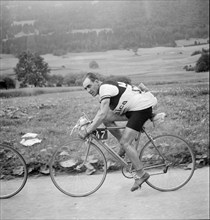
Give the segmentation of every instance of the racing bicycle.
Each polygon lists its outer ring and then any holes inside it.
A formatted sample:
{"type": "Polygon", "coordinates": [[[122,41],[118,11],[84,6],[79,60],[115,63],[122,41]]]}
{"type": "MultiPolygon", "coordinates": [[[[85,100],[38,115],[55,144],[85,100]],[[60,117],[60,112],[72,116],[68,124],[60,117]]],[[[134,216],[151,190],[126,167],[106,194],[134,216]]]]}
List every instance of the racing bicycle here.
{"type": "MultiPolygon", "coordinates": [[[[116,127],[112,127],[98,128],[93,132],[84,140],[80,138],[73,138],[55,151],[50,162],[50,176],[55,186],[63,193],[69,196],[76,197],[82,197],[90,195],[97,191],[101,187],[105,180],[107,173],[107,161],[104,152],[107,152],[113,156],[121,165],[122,174],[127,178],[134,178],[135,172],[131,163],[128,159],[120,157],[107,143],[108,133],[111,129],[123,129],[126,127],[120,126],[116,127]]],[[[151,187],[157,190],[165,192],[177,190],[187,184],[192,177],[195,169],[195,159],[193,151],[187,142],[182,138],[172,134],[166,134],[153,137],[144,127],[134,142],[136,148],[138,150],[140,138],[142,134],[146,135],[148,142],[140,149],[139,159],[144,163],[144,169],[150,174],[150,178],[145,182],[151,187]]],[[[85,114],[78,120],[71,133],[77,132],[91,122],[85,114]]],[[[150,120],[154,123],[162,122],[164,121],[165,113],[158,113],[150,120]]]]}

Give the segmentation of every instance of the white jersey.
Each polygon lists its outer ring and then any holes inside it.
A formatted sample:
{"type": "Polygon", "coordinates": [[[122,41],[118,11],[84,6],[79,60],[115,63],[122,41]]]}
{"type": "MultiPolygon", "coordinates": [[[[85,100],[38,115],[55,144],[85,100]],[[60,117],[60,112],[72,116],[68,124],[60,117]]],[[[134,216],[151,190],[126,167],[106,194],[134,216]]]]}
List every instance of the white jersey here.
{"type": "Polygon", "coordinates": [[[110,98],[110,109],[114,111],[116,113],[121,115],[129,111],[137,111],[149,108],[157,104],[157,100],[151,92],[141,92],[141,91],[138,87],[124,83],[124,82],[107,81],[102,83],[99,89],[99,93],[100,103],[103,99],[110,98]]]}

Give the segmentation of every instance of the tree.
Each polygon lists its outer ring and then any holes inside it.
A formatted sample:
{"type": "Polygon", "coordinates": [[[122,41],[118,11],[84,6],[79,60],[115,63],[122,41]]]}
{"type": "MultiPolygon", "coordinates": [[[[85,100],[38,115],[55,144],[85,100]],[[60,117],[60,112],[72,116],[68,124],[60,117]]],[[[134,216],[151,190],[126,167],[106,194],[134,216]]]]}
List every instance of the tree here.
{"type": "Polygon", "coordinates": [[[48,65],[41,56],[36,53],[32,53],[29,51],[23,51],[18,57],[19,61],[14,69],[16,76],[17,74],[17,78],[22,84],[26,84],[33,85],[36,87],[40,87],[44,86],[48,78],[48,74],[50,71],[50,69],[48,65]]]}
{"type": "Polygon", "coordinates": [[[6,82],[7,88],[7,89],[11,89],[9,88],[14,89],[15,87],[15,83],[14,79],[13,79],[9,77],[5,77],[4,80],[5,84],[6,82]]]}
{"type": "Polygon", "coordinates": [[[196,63],[195,71],[198,72],[202,72],[209,71],[209,53],[202,53],[201,57],[200,57],[196,63]]]}

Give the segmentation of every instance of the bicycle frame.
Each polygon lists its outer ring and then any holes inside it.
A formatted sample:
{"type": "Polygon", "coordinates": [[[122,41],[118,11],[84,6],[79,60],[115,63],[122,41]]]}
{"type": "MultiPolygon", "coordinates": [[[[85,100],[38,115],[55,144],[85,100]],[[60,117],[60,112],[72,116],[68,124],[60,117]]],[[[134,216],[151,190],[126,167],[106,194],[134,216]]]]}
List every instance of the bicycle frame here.
{"type": "MultiPolygon", "coordinates": [[[[87,158],[91,142],[98,146],[100,149],[100,147],[104,149],[110,153],[116,160],[120,162],[120,164],[124,167],[129,167],[129,164],[112,149],[105,143],[92,133],[88,138],[87,141],[89,144],[89,146],[87,150],[86,158],[87,158]]],[[[149,142],[151,142],[154,147],[157,151],[160,156],[163,160],[163,164],[156,165],[145,167],[144,168],[145,170],[154,168],[161,167],[165,166],[163,173],[166,173],[169,165],[171,164],[163,155],[155,144],[154,140],[150,134],[146,132],[144,127],[143,126],[142,131],[140,131],[135,139],[136,142],[135,145],[136,150],[138,150],[138,148],[140,140],[141,133],[145,133],[149,141],[146,144],[149,142]]],[[[81,126],[83,126],[89,123],[90,121],[89,117],[84,113],[83,114],[83,115],[78,121],[74,128],[72,129],[71,133],[75,130],[73,129],[81,128],[81,126]],[[81,120],[82,118],[82,122],[81,120]]],[[[153,123],[154,125],[154,117],[158,117],[155,120],[161,120],[161,122],[164,121],[165,113],[160,113],[153,117],[153,123]],[[159,114],[159,118],[158,116],[159,114]]],[[[124,129],[127,127],[123,126],[117,126],[113,127],[107,127],[103,128],[109,130],[107,131],[119,129],[124,129]]],[[[139,157],[141,153],[141,149],[140,152],[139,157]]],[[[85,159],[84,164],[86,160],[87,159],[85,159]]]]}
{"type": "Polygon", "coordinates": [[[128,163],[122,158],[112,149],[106,144],[101,141],[102,140],[97,140],[96,138],[92,138],[91,142],[92,142],[98,146],[99,147],[101,146],[103,148],[111,154],[116,160],[120,162],[122,166],[128,166],[128,163]]]}
{"type": "MultiPolygon", "coordinates": [[[[88,139],[88,141],[89,147],[91,143],[93,143],[99,147],[101,147],[110,153],[116,160],[120,162],[120,163],[123,167],[127,167],[130,165],[121,157],[111,148],[105,143],[97,138],[96,136],[92,135],[90,135],[88,139]]],[[[151,135],[145,131],[145,128],[143,128],[143,131],[140,131],[136,139],[135,139],[136,141],[135,146],[137,150],[140,141],[141,133],[145,133],[148,139],[152,143],[154,147],[162,158],[164,162],[165,163],[153,166],[144,167],[145,170],[154,168],[166,166],[166,167],[163,172],[163,173],[167,172],[167,170],[169,163],[167,166],[167,161],[166,159],[159,150],[155,144],[153,139],[151,135]]],[[[121,129],[125,129],[125,127],[121,127],[118,126],[114,127],[106,127],[104,128],[108,130],[121,129]]],[[[88,156],[89,149],[88,147],[87,154],[88,156]]],[[[152,174],[154,175],[161,174],[159,173],[155,173],[157,174],[152,174]]]]}

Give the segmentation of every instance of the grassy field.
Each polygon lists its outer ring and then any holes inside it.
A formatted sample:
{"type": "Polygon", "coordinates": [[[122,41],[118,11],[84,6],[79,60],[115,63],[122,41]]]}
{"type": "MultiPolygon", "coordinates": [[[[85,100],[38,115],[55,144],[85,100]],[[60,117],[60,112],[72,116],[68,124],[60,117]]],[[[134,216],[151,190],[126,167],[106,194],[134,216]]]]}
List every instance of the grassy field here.
{"type": "MultiPolygon", "coordinates": [[[[63,56],[54,56],[51,54],[44,55],[43,58],[49,65],[52,70],[51,74],[67,75],[73,73],[77,73],[90,71],[94,71],[89,68],[89,64],[93,59],[98,63],[99,67],[96,71],[105,75],[131,75],[134,79],[139,81],[143,79],[147,80],[154,79],[156,82],[160,77],[159,81],[175,76],[175,78],[191,78],[198,79],[200,75],[187,72],[183,69],[184,66],[189,64],[194,66],[200,55],[192,56],[190,55],[195,51],[209,48],[209,44],[189,47],[182,47],[181,45],[193,43],[195,39],[192,39],[188,41],[181,41],[178,43],[179,47],[172,48],[170,47],[142,48],[138,49],[138,56],[135,56],[131,50],[115,50],[102,52],[82,53],[69,53],[63,56]]],[[[10,55],[1,55],[0,75],[10,74],[14,74],[13,69],[16,66],[18,59],[10,55]]],[[[165,80],[170,80],[174,81],[174,78],[165,80]]]]}
{"type": "Polygon", "coordinates": [[[29,88],[22,88],[16,89],[2,90],[0,93],[0,98],[6,98],[17,97],[32,96],[36,96],[41,94],[52,93],[59,93],[75,91],[81,91],[83,88],[80,86],[75,86],[73,87],[41,87],[33,88],[35,87],[29,88]]]}
{"type": "MultiPolygon", "coordinates": [[[[194,65],[199,56],[189,56],[196,50],[201,50],[204,46],[198,46],[182,48],[163,48],[143,49],[139,50],[139,56],[134,56],[131,51],[110,51],[102,53],[92,53],[70,54],[65,58],[54,57],[50,55],[46,56],[50,64],[57,66],[64,65],[70,69],[87,70],[89,61],[95,59],[100,65],[99,73],[118,75],[126,75],[131,77],[133,83],[144,82],[156,96],[158,100],[158,104],[155,108],[155,112],[167,112],[167,117],[165,123],[153,129],[152,124],[147,125],[149,131],[154,135],[166,133],[171,133],[179,135],[188,141],[198,155],[208,155],[209,145],[209,73],[204,73],[186,72],[182,67],[188,64],[194,65]]],[[[27,161],[31,170],[41,170],[48,162],[55,148],[65,143],[70,137],[70,131],[84,111],[92,118],[97,111],[99,104],[97,99],[94,99],[84,91],[74,90],[68,87],[66,92],[60,92],[66,88],[57,88],[59,89],[47,94],[33,95],[36,94],[36,89],[27,89],[31,96],[25,97],[7,98],[0,98],[0,134],[1,142],[4,141],[14,143],[14,147],[17,148],[27,161]],[[42,142],[38,144],[28,147],[22,146],[20,143],[22,135],[29,132],[37,133],[42,142]]],[[[5,57],[2,56],[2,68],[6,69],[5,57]]],[[[113,145],[117,143],[112,137],[109,142],[113,145]]],[[[11,66],[16,62],[7,57],[11,66]]],[[[142,142],[146,141],[143,137],[142,142]]]]}

